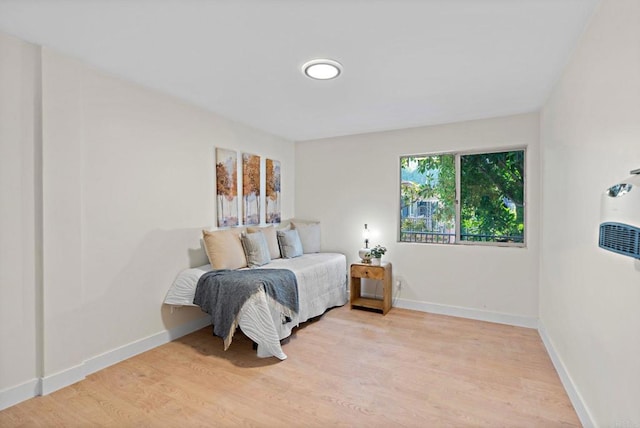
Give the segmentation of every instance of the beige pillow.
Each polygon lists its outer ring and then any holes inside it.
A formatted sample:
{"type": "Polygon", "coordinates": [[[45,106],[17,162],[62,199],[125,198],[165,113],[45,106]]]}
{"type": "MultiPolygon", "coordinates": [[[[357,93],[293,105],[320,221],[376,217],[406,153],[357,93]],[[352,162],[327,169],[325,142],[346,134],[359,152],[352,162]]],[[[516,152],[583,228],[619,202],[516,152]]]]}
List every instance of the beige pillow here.
{"type": "Polygon", "coordinates": [[[290,230],[291,228],[291,219],[285,219],[275,226],[276,228],[276,230],[290,230]]]}
{"type": "Polygon", "coordinates": [[[248,227],[246,232],[250,234],[260,232],[264,234],[269,250],[271,260],[281,258],[280,249],[278,243],[276,232],[276,227],[272,226],[260,227],[248,227]]]}
{"type": "Polygon", "coordinates": [[[213,269],[239,269],[247,266],[247,262],[240,238],[241,230],[230,229],[230,230],[207,231],[203,229],[203,238],[206,251],[211,265],[213,269]]]}

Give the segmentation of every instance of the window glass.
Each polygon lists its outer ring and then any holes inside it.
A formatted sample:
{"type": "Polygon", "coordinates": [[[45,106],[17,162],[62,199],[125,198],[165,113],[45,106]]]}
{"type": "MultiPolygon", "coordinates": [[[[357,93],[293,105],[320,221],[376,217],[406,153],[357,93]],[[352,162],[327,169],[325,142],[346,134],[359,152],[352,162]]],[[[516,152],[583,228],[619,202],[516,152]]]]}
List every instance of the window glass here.
{"type": "Polygon", "coordinates": [[[461,195],[460,224],[461,228],[460,237],[461,241],[491,242],[501,242],[524,243],[524,150],[507,152],[465,155],[460,156],[460,189],[461,195]]]}
{"type": "Polygon", "coordinates": [[[410,156],[401,158],[401,216],[400,241],[412,242],[455,243],[455,228],[456,207],[455,203],[456,181],[455,156],[448,154],[429,156],[410,156]]]}
{"type": "Polygon", "coordinates": [[[449,244],[460,242],[513,244],[523,246],[525,234],[525,181],[525,150],[502,151],[504,152],[460,154],[445,154],[406,156],[400,158],[401,181],[400,186],[400,242],[438,243],[449,244]],[[460,193],[459,207],[456,197],[460,193]]]}

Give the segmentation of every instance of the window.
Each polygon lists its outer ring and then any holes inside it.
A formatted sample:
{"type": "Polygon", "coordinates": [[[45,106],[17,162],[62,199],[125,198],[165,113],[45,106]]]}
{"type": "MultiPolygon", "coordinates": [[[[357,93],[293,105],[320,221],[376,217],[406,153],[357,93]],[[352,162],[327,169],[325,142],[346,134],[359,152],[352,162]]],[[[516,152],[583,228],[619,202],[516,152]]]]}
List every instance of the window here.
{"type": "Polygon", "coordinates": [[[428,155],[404,156],[400,158],[401,181],[400,186],[400,242],[439,243],[448,244],[461,243],[478,243],[523,246],[525,234],[525,150],[513,150],[500,152],[482,153],[452,153],[428,155]]]}

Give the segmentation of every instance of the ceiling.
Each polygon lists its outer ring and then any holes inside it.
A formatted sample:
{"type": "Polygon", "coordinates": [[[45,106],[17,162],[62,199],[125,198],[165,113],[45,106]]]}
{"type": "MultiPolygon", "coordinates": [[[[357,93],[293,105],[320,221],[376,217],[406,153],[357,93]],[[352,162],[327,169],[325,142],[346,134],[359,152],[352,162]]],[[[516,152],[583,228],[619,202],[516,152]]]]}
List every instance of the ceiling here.
{"type": "Polygon", "coordinates": [[[542,106],[600,0],[169,0],[0,0],[0,30],[84,60],[110,73],[168,93],[236,121],[296,141],[468,120],[534,111],[542,106]],[[319,82],[305,77],[299,68],[307,61],[317,57],[338,60],[345,67],[339,79],[319,82]]]}

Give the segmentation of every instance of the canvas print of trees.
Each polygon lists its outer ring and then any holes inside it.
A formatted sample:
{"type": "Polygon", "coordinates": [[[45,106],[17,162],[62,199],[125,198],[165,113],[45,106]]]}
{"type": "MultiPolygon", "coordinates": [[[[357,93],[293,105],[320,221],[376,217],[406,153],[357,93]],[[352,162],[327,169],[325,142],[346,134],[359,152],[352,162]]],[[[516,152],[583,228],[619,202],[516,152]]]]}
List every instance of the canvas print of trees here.
{"type": "Polygon", "coordinates": [[[237,179],[237,152],[218,148],[216,150],[216,175],[217,213],[218,227],[237,226],[239,221],[238,210],[237,179]]]}
{"type": "Polygon", "coordinates": [[[243,176],[243,223],[246,225],[256,225],[260,223],[260,156],[243,153],[242,158],[243,176]]]}
{"type": "Polygon", "coordinates": [[[280,197],[281,193],[280,184],[281,183],[280,176],[280,162],[275,160],[266,159],[265,163],[266,173],[266,181],[265,179],[266,187],[265,191],[266,201],[266,223],[281,223],[281,218],[280,197]]]}

